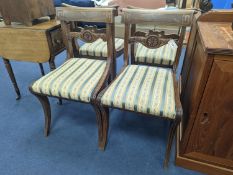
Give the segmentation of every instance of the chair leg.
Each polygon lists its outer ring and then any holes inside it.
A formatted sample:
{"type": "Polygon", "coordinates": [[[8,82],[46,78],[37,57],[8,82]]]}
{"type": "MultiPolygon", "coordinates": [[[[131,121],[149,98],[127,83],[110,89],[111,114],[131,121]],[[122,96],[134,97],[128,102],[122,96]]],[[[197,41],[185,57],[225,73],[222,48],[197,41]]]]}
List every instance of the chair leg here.
{"type": "Polygon", "coordinates": [[[45,137],[47,137],[49,135],[51,122],[51,111],[50,104],[48,98],[48,97],[40,95],[34,94],[38,99],[42,105],[44,113],[45,118],[45,122],[44,133],[45,137]]]}
{"type": "Polygon", "coordinates": [[[164,168],[167,168],[168,166],[169,161],[170,157],[170,154],[173,141],[175,135],[179,124],[180,122],[180,120],[177,120],[173,121],[170,127],[168,139],[166,149],[166,153],[164,163],[164,168]]]}
{"type": "Polygon", "coordinates": [[[106,146],[107,142],[108,133],[109,125],[109,108],[108,108],[101,106],[100,109],[101,115],[100,113],[101,120],[102,132],[101,130],[102,134],[101,132],[102,136],[100,141],[99,139],[99,149],[104,150],[106,146]]]}
{"type": "Polygon", "coordinates": [[[98,145],[100,145],[102,141],[103,135],[102,119],[100,108],[99,109],[98,105],[94,104],[91,106],[93,106],[96,113],[96,117],[98,130],[98,145]]]}

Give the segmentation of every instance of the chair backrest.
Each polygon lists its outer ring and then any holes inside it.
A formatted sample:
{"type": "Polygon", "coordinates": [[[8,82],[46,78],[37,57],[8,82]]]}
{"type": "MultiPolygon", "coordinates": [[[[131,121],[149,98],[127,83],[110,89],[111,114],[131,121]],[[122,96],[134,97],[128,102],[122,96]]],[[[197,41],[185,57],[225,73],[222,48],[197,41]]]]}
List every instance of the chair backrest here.
{"type": "Polygon", "coordinates": [[[61,26],[63,34],[63,39],[67,49],[68,59],[74,57],[74,51],[79,51],[77,42],[76,44],[76,39],[80,39],[85,42],[90,43],[95,41],[100,38],[107,42],[108,54],[108,59],[112,59],[114,52],[115,44],[114,40],[115,36],[114,31],[114,19],[117,14],[116,8],[84,8],[72,6],[66,7],[57,7],[56,10],[57,17],[61,22],[61,26]],[[106,23],[106,28],[102,29],[99,29],[95,26],[85,26],[84,28],[75,26],[75,22],[97,22],[106,23]]]}
{"type": "Polygon", "coordinates": [[[128,56],[129,50],[129,44],[131,44],[131,63],[133,64],[135,63],[134,48],[134,43],[140,43],[146,47],[151,49],[155,49],[163,46],[169,43],[170,40],[174,40],[177,43],[178,47],[175,60],[173,66],[176,70],[178,63],[182,48],[184,38],[186,31],[186,27],[191,26],[194,12],[193,10],[178,9],[170,10],[160,10],[138,9],[123,9],[124,16],[123,20],[125,24],[125,42],[124,46],[125,50],[124,55],[124,62],[126,66],[129,62],[129,54],[128,56]],[[149,30],[149,32],[136,31],[136,24],[152,24],[158,26],[175,26],[180,28],[178,34],[165,34],[165,31],[161,31],[149,30]]]}

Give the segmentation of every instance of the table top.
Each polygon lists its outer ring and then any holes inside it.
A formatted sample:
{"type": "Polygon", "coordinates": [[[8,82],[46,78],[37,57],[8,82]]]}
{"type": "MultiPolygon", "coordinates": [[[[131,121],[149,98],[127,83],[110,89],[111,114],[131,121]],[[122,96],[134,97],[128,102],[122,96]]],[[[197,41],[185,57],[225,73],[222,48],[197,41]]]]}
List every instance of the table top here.
{"type": "Polygon", "coordinates": [[[11,59],[19,61],[40,62],[40,63],[45,62],[49,60],[51,56],[51,52],[50,47],[52,47],[52,43],[48,41],[48,36],[50,36],[46,33],[50,31],[58,31],[55,29],[60,28],[59,22],[55,20],[47,20],[47,21],[34,25],[30,27],[17,23],[12,23],[12,25],[6,25],[2,22],[1,24],[0,22],[0,56],[4,57],[6,59],[11,59]]]}
{"type": "Polygon", "coordinates": [[[233,31],[231,27],[232,23],[228,22],[198,22],[198,28],[200,35],[201,40],[205,48],[204,49],[208,52],[206,53],[213,54],[232,55],[233,55],[233,31]]]}

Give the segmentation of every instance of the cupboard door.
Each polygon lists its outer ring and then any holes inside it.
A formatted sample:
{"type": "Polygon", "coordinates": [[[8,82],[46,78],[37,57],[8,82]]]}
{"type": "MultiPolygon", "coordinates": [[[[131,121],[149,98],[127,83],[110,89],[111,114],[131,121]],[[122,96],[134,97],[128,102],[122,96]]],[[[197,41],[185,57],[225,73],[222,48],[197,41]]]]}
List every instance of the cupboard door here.
{"type": "Polygon", "coordinates": [[[211,71],[204,93],[194,126],[192,132],[188,145],[186,152],[195,159],[213,163],[214,164],[223,166],[227,168],[233,169],[233,61],[221,61],[215,59],[211,71]]]}

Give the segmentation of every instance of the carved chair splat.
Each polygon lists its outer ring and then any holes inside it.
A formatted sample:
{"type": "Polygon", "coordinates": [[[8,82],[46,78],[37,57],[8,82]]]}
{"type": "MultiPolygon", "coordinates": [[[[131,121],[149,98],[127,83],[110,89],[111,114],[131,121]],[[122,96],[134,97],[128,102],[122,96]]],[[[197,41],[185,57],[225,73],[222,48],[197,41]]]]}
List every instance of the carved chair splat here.
{"type": "MultiPolygon", "coordinates": [[[[79,27],[79,24],[80,20],[76,22],[75,22],[70,25],[72,30],[77,32],[72,34],[75,35],[79,35],[79,39],[83,41],[84,42],[83,46],[78,44],[80,43],[75,40],[72,41],[75,49],[74,50],[74,55],[77,57],[89,58],[93,59],[102,59],[106,60],[107,56],[108,58],[107,51],[107,46],[106,39],[105,35],[100,34],[107,30],[105,29],[107,28],[102,28],[98,29],[97,26],[93,25],[91,27],[91,23],[86,26],[82,27],[79,27]]],[[[119,38],[115,38],[115,41],[113,46],[114,48],[114,54],[113,52],[114,57],[113,62],[113,66],[111,69],[111,79],[114,79],[116,75],[116,59],[123,54],[124,50],[123,48],[124,44],[124,40],[119,38]]],[[[82,7],[73,6],[63,3],[64,8],[65,7],[72,8],[72,7],[77,9],[82,7]]],[[[117,12],[118,6],[109,6],[107,7],[116,9],[115,14],[113,15],[117,16],[118,14],[117,12]]],[[[115,36],[115,23],[113,23],[113,32],[115,36]]],[[[101,7],[99,8],[103,8],[105,7],[101,7]]],[[[89,21],[92,22],[94,21],[89,21]]]]}

